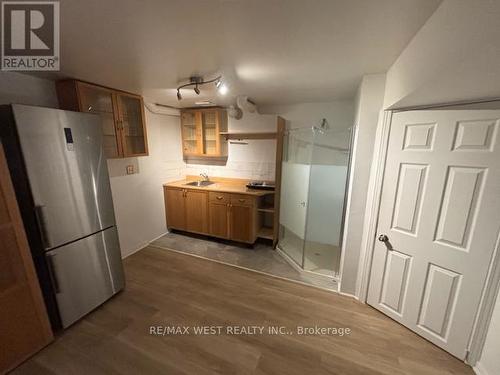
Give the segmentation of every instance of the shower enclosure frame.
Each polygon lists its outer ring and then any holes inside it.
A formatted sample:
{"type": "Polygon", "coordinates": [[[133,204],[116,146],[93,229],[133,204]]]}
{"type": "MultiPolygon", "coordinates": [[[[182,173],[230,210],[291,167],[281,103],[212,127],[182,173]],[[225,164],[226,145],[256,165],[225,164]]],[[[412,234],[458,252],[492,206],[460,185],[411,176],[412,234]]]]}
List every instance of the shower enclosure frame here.
{"type": "MultiPolygon", "coordinates": [[[[309,157],[309,164],[308,176],[306,205],[302,205],[306,208],[304,227],[304,235],[300,245],[301,255],[301,260],[300,264],[281,244],[281,239],[285,236],[286,230],[291,231],[286,226],[281,224],[281,218],[279,224],[279,239],[277,247],[281,252],[285,254],[285,258],[301,271],[328,278],[338,282],[341,277],[342,269],[345,222],[346,217],[351,170],[353,148],[356,130],[355,126],[350,127],[342,130],[342,132],[349,132],[347,139],[347,148],[325,145],[321,145],[325,147],[348,153],[346,164],[346,168],[345,182],[343,188],[342,211],[341,209],[338,243],[338,250],[340,253],[336,267],[331,264],[332,270],[333,275],[325,275],[325,274],[306,269],[306,249],[310,245],[307,241],[309,224],[311,219],[311,214],[310,210],[312,197],[311,190],[311,181],[314,164],[314,157],[315,147],[319,146],[316,135],[321,134],[325,135],[333,131],[321,127],[313,126],[311,127],[293,128],[285,130],[283,134],[283,162],[288,161],[289,157],[284,156],[285,151],[288,154],[290,147],[290,138],[284,139],[297,132],[303,132],[308,131],[312,132],[311,151],[309,157]]],[[[281,201],[280,207],[287,203],[281,201]]]]}

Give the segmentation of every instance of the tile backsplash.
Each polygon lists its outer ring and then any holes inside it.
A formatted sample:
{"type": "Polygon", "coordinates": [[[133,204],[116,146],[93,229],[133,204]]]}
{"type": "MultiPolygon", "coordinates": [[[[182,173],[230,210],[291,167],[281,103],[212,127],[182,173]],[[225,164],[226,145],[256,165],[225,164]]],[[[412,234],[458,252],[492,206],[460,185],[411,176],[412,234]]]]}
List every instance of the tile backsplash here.
{"type": "Polygon", "coordinates": [[[210,176],[225,177],[272,181],[275,181],[275,163],[267,162],[254,162],[232,161],[228,161],[226,165],[222,166],[212,165],[190,164],[186,164],[186,167],[184,171],[185,175],[198,175],[201,173],[206,173],[210,176]]]}

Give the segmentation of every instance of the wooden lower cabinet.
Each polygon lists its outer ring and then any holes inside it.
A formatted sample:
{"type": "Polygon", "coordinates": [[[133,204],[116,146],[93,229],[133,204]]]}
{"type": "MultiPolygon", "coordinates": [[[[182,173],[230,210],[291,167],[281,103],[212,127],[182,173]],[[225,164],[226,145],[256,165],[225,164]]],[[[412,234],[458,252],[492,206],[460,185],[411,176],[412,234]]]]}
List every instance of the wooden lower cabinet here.
{"type": "Polygon", "coordinates": [[[250,243],[255,242],[256,238],[255,207],[235,204],[230,204],[230,218],[229,222],[230,232],[230,238],[235,241],[250,243]]]}
{"type": "Polygon", "coordinates": [[[190,190],[186,190],[184,200],[185,198],[185,223],[186,221],[185,229],[186,231],[205,234],[208,233],[208,224],[207,220],[208,208],[208,197],[207,192],[202,191],[190,190]]]}
{"type": "Polygon", "coordinates": [[[181,230],[185,230],[186,226],[185,213],[185,198],[184,200],[185,191],[184,189],[164,188],[165,206],[167,225],[167,227],[181,230]]]}
{"type": "Polygon", "coordinates": [[[164,190],[167,226],[169,228],[187,231],[247,243],[254,243],[257,237],[256,233],[257,227],[256,216],[256,197],[249,195],[222,193],[170,187],[166,186],[164,190]]]}
{"type": "Polygon", "coordinates": [[[216,237],[225,238],[230,238],[229,225],[229,205],[226,203],[210,202],[209,207],[209,234],[216,237]]]}

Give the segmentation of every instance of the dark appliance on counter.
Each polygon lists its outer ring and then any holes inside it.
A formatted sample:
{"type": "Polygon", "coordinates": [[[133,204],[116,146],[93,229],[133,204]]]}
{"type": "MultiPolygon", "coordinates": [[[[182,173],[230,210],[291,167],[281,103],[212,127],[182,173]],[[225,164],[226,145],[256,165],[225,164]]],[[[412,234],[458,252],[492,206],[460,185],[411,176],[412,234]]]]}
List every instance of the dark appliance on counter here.
{"type": "Polygon", "coordinates": [[[275,184],[264,181],[250,181],[246,186],[247,188],[261,190],[270,190],[274,191],[275,189],[275,184]]]}

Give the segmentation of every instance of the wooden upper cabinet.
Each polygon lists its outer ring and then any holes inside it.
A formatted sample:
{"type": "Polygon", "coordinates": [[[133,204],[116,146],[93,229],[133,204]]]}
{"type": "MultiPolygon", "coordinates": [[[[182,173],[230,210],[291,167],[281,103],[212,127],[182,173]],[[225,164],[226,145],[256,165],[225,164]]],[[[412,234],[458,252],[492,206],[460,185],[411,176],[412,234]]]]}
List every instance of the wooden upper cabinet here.
{"type": "Polygon", "coordinates": [[[143,100],[141,96],[75,80],[63,80],[56,83],[59,105],[61,109],[99,114],[102,120],[103,142],[106,158],[119,158],[148,155],[148,149],[143,100]]]}
{"type": "Polygon", "coordinates": [[[204,108],[202,109],[191,109],[183,110],[181,114],[182,140],[183,153],[185,158],[194,157],[199,158],[208,157],[227,157],[227,140],[219,133],[227,131],[227,114],[225,110],[221,108],[204,108]]]}
{"type": "Polygon", "coordinates": [[[141,156],[148,155],[147,138],[144,116],[144,107],[142,98],[139,96],[121,93],[116,94],[119,118],[119,122],[121,126],[123,152],[125,157],[132,156],[141,156]]]}

